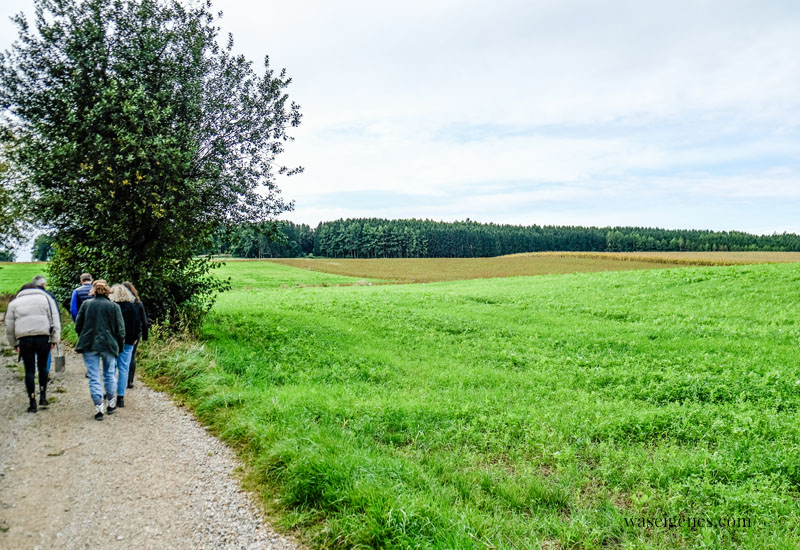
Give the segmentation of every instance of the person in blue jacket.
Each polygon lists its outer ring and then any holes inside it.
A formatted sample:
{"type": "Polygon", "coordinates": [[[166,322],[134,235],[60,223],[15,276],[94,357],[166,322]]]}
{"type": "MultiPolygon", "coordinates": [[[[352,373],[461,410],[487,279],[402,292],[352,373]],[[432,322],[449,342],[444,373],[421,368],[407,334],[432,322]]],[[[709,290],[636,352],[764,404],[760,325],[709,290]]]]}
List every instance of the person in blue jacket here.
{"type": "Polygon", "coordinates": [[[70,311],[73,321],[75,321],[81,306],[83,302],[90,298],[90,294],[92,287],[93,277],[88,273],[83,273],[80,277],[81,286],[75,289],[72,294],[70,306],[70,311]]]}

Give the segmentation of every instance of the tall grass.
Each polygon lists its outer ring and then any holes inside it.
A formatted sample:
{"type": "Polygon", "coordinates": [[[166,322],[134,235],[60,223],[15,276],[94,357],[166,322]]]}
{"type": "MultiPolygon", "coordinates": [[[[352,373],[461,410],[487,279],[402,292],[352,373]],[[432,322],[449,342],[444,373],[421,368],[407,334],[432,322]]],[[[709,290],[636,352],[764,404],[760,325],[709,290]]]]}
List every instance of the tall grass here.
{"type": "MultiPolygon", "coordinates": [[[[248,285],[221,297],[198,343],[151,349],[145,363],[148,374],[180,395],[221,437],[240,450],[249,465],[251,482],[262,491],[266,507],[318,548],[791,548],[796,543],[800,478],[800,326],[797,322],[800,265],[787,264],[565,275],[396,286],[305,288],[248,285]],[[663,528],[637,525],[637,520],[666,517],[748,518],[750,527],[663,528]]],[[[275,264],[262,263],[266,281],[275,264]]],[[[310,272],[297,270],[301,281],[310,272]]]]}

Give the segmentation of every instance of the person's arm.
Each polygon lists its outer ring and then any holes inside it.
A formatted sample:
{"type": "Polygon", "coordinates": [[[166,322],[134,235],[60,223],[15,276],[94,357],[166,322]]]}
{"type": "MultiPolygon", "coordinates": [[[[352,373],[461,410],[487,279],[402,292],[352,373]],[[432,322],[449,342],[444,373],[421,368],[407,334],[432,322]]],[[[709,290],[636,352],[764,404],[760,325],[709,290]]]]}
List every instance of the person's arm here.
{"type": "Polygon", "coordinates": [[[124,341],[126,333],[125,328],[124,321],[121,310],[120,306],[116,304],[115,312],[117,328],[117,341],[120,353],[122,352],[124,345],[124,341]]]}
{"type": "Polygon", "coordinates": [[[81,306],[79,311],[75,320],[75,331],[79,336],[84,325],[85,319],[85,314],[87,307],[88,302],[84,302],[81,306]]]}
{"type": "Polygon", "coordinates": [[[147,317],[143,302],[140,301],[138,304],[141,315],[142,339],[143,341],[147,341],[148,337],[149,321],[147,317]]]}
{"type": "Polygon", "coordinates": [[[8,308],[5,319],[6,329],[6,333],[9,345],[15,348],[19,345],[18,344],[15,334],[15,309],[14,304],[10,304],[8,308]]]}
{"type": "Polygon", "coordinates": [[[135,328],[136,340],[134,341],[134,345],[138,344],[138,341],[141,336],[142,332],[143,322],[142,324],[141,310],[138,306],[138,304],[134,303],[133,312],[134,312],[134,316],[136,320],[134,330],[135,328]]]}
{"type": "Polygon", "coordinates": [[[72,292],[70,307],[70,311],[73,321],[75,321],[79,313],[77,303],[77,289],[72,292]]]}
{"type": "Polygon", "coordinates": [[[54,299],[48,299],[48,305],[51,309],[52,321],[53,327],[53,331],[50,336],[50,340],[51,344],[55,344],[60,342],[61,332],[61,325],[60,316],[57,305],[54,299]]]}

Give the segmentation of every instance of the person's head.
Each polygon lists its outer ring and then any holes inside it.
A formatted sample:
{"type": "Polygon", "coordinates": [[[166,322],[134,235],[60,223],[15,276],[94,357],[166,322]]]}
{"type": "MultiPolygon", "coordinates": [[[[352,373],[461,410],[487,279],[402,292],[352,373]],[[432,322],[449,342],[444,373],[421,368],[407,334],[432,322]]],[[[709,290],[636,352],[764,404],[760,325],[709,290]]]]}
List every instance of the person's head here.
{"type": "Polygon", "coordinates": [[[142,299],[140,299],[138,291],[130,281],[126,281],[122,283],[133,295],[135,299],[135,300],[139,301],[142,299]]]}
{"type": "Polygon", "coordinates": [[[46,278],[42,275],[38,275],[33,278],[32,283],[32,284],[36,286],[36,287],[45,288],[46,284],[46,278]]]}
{"type": "Polygon", "coordinates": [[[84,273],[80,275],[80,280],[81,284],[91,284],[93,280],[92,276],[88,273],[84,273]]]}
{"type": "Polygon", "coordinates": [[[24,284],[20,289],[19,292],[30,289],[35,289],[40,288],[32,282],[24,284]]]}
{"type": "Polygon", "coordinates": [[[132,293],[122,284],[114,284],[111,288],[111,292],[109,296],[109,299],[115,302],[134,302],[134,297],[132,293]]]}
{"type": "Polygon", "coordinates": [[[105,280],[100,279],[92,282],[92,289],[89,293],[90,296],[101,297],[106,297],[110,294],[111,290],[108,284],[105,280]]]}

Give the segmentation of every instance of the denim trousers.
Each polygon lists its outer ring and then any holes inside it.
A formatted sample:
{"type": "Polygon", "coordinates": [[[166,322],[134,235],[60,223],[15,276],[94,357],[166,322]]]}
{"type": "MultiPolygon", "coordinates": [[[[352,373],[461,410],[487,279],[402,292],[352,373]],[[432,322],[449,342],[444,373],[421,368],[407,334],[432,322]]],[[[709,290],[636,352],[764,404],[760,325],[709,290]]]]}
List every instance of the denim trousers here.
{"type": "Polygon", "coordinates": [[[116,391],[116,357],[111,354],[90,351],[83,353],[83,357],[89,376],[89,388],[91,397],[94,404],[99,406],[103,401],[104,395],[103,386],[105,386],[105,394],[114,395],[116,391]],[[102,359],[102,376],[100,365],[102,359]]]}
{"type": "Polygon", "coordinates": [[[125,344],[122,351],[117,358],[117,365],[118,377],[116,389],[117,396],[124,396],[128,382],[129,374],[129,369],[134,350],[134,345],[125,344]]]}

